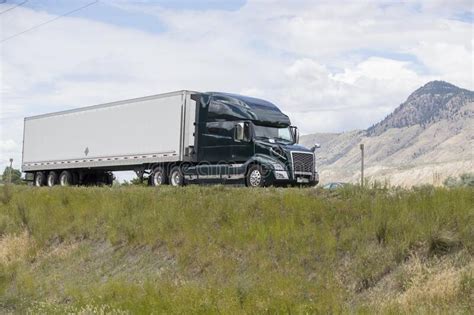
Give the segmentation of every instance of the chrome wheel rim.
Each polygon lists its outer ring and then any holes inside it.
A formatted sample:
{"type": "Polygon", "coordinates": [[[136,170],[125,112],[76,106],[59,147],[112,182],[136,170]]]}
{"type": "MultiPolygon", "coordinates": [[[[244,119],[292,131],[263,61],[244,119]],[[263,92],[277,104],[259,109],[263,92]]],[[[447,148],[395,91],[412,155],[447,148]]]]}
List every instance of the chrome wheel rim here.
{"type": "Polygon", "coordinates": [[[161,172],[155,172],[153,175],[153,182],[154,186],[158,186],[162,184],[163,176],[161,172]]]}
{"type": "Polygon", "coordinates": [[[178,171],[174,171],[171,176],[171,182],[173,186],[179,186],[180,180],[180,175],[178,171]]]}
{"type": "Polygon", "coordinates": [[[60,185],[63,186],[68,186],[68,182],[66,177],[64,174],[62,177],[61,175],[60,181],[60,185]]]}
{"type": "Polygon", "coordinates": [[[250,175],[250,185],[254,187],[259,186],[261,182],[262,178],[261,174],[259,170],[253,170],[250,175]]]}
{"type": "Polygon", "coordinates": [[[37,175],[35,179],[35,186],[40,187],[42,182],[42,177],[41,175],[37,175]]]}
{"type": "Polygon", "coordinates": [[[51,187],[54,185],[53,178],[53,176],[48,176],[48,186],[51,187]]]}

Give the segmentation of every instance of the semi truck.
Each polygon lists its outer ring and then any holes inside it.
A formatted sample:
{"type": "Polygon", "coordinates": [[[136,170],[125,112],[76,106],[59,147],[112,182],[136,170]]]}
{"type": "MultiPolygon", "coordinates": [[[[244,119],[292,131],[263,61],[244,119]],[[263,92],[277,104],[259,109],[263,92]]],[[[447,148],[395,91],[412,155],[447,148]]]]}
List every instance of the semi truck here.
{"type": "Polygon", "coordinates": [[[302,185],[313,186],[318,183],[319,178],[315,163],[315,150],[318,146],[307,148],[298,144],[299,134],[297,127],[291,125],[290,119],[276,105],[261,99],[234,94],[218,92],[199,92],[184,90],[175,92],[137,98],[24,118],[22,170],[34,186],[55,186],[112,184],[114,171],[134,171],[142,181],[147,179],[150,186],[170,185],[179,186],[195,183],[221,183],[244,184],[251,187],[274,185],[302,185]]]}

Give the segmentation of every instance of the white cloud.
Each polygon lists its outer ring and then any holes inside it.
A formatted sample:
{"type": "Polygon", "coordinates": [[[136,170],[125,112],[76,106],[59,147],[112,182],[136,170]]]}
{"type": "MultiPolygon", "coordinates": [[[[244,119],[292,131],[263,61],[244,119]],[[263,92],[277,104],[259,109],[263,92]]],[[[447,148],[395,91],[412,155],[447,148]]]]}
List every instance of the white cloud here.
{"type": "Polygon", "coordinates": [[[366,60],[358,64],[352,68],[346,69],[343,73],[336,75],[336,78],[341,81],[351,84],[355,84],[358,80],[366,78],[378,81],[379,80],[385,81],[398,80],[404,81],[407,79],[417,79],[418,75],[414,71],[407,68],[409,64],[408,62],[399,61],[377,57],[371,57],[366,60]]]}
{"type": "MultiPolygon", "coordinates": [[[[445,80],[458,85],[472,89],[474,85],[474,61],[473,46],[474,40],[470,39],[463,44],[451,44],[441,41],[429,42],[423,41],[418,45],[411,49],[411,52],[419,58],[435,75],[443,77],[445,80]]],[[[474,36],[474,30],[472,30],[471,36],[474,36]]]]}
{"type": "Polygon", "coordinates": [[[4,151],[9,152],[13,151],[13,150],[18,148],[18,144],[14,141],[12,139],[8,139],[6,140],[0,140],[0,151],[4,151]]]}
{"type": "MultiPolygon", "coordinates": [[[[450,19],[454,14],[470,7],[462,2],[450,3],[449,10],[441,10],[443,3],[346,2],[342,5],[330,2],[302,1],[250,1],[237,11],[199,10],[169,10],[150,4],[111,3],[127,10],[155,16],[166,29],[157,34],[74,17],[64,17],[39,29],[23,34],[0,45],[1,65],[0,140],[21,143],[23,117],[40,113],[181,89],[224,91],[241,93],[266,98],[278,104],[305,133],[320,131],[339,131],[366,127],[382,118],[406,98],[411,91],[432,79],[443,79],[472,90],[472,25],[450,19]]],[[[2,39],[53,17],[49,14],[19,7],[2,16],[0,30],[2,39]]],[[[19,145],[7,151],[1,148],[2,164],[5,154],[14,154],[17,161],[21,156],[21,149],[19,145]]]]}
{"type": "Polygon", "coordinates": [[[10,139],[6,139],[4,140],[0,139],[0,162],[3,167],[0,171],[3,172],[3,170],[4,166],[9,165],[9,159],[13,157],[16,168],[19,168],[20,160],[18,153],[21,148],[19,144],[17,144],[14,140],[10,139]]]}

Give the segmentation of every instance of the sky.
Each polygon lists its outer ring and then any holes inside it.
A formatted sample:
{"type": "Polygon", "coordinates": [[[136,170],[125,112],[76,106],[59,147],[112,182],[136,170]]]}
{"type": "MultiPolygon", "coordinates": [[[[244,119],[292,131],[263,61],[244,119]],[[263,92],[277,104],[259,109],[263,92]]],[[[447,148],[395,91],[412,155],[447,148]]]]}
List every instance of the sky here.
{"type": "Polygon", "coordinates": [[[218,0],[198,1],[48,0],[0,0],[0,170],[6,166],[9,158],[13,158],[15,167],[20,168],[24,117],[73,108],[178,90],[217,91],[237,93],[266,99],[278,105],[300,129],[302,134],[318,132],[340,132],[366,128],[382,119],[407,98],[412,91],[432,80],[444,80],[464,88],[474,89],[473,49],[474,37],[472,1],[328,1],[218,0]]]}

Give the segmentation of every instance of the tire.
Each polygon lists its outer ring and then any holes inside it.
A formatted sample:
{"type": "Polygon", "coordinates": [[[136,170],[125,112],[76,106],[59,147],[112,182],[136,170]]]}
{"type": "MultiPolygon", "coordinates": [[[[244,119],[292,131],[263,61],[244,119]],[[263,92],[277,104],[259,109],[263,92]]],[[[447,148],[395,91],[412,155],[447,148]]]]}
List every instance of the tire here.
{"type": "Polygon", "coordinates": [[[113,182],[115,178],[115,177],[112,172],[107,172],[105,175],[106,181],[106,185],[111,187],[112,185],[113,187],[113,182]]]}
{"type": "Polygon", "coordinates": [[[63,170],[59,176],[59,185],[64,187],[65,186],[69,186],[74,185],[74,182],[73,177],[70,171],[66,171],[66,169],[64,172],[63,170]]]}
{"type": "Polygon", "coordinates": [[[46,182],[46,178],[44,172],[36,172],[34,176],[34,183],[33,183],[35,187],[39,187],[44,186],[46,182]]]}
{"type": "Polygon", "coordinates": [[[79,178],[80,180],[79,173],[77,172],[71,172],[72,176],[72,181],[74,185],[80,185],[80,183],[79,178]]]}
{"type": "Polygon", "coordinates": [[[261,166],[259,165],[254,165],[249,168],[249,169],[246,176],[246,186],[249,187],[264,187],[265,185],[265,175],[261,166]]]}
{"type": "Polygon", "coordinates": [[[176,166],[172,168],[169,175],[169,182],[171,186],[176,186],[174,187],[183,186],[184,184],[184,177],[180,168],[181,167],[176,166]]]}
{"type": "Polygon", "coordinates": [[[50,171],[48,174],[46,182],[48,187],[52,187],[58,184],[58,177],[57,172],[53,171],[50,171]]]}
{"type": "Polygon", "coordinates": [[[157,168],[156,166],[150,176],[149,186],[160,186],[166,184],[167,180],[166,175],[166,173],[163,167],[159,166],[157,168]]]}

